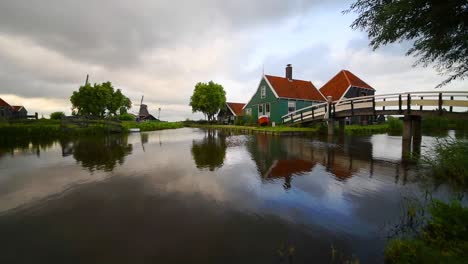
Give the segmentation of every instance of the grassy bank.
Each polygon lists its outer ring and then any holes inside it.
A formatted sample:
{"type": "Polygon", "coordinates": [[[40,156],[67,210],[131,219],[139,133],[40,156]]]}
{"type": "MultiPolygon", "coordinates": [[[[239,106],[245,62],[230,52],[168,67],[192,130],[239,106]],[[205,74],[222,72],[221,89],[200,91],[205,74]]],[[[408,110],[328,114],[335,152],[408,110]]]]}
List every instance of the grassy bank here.
{"type": "Polygon", "coordinates": [[[81,126],[75,123],[68,122],[64,123],[60,120],[39,119],[41,120],[24,120],[8,122],[0,122],[0,136],[9,137],[47,138],[67,136],[94,135],[102,135],[121,130],[119,127],[114,125],[110,127],[107,121],[101,120],[92,121],[85,126],[81,126]]]}
{"type": "Polygon", "coordinates": [[[456,201],[448,204],[435,200],[430,204],[429,211],[431,217],[418,235],[412,238],[403,238],[391,240],[387,245],[385,251],[385,259],[386,263],[468,263],[468,208],[462,206],[460,202],[456,201]]]}
{"type": "Polygon", "coordinates": [[[181,122],[160,122],[158,121],[146,122],[124,121],[123,120],[122,125],[124,132],[128,132],[130,128],[139,128],[141,132],[142,131],[152,131],[168,129],[175,129],[184,127],[183,123],[181,122]]]}
{"type": "MultiPolygon", "coordinates": [[[[306,127],[282,126],[269,127],[251,126],[222,125],[193,124],[188,124],[185,126],[192,127],[203,128],[220,129],[224,129],[240,131],[253,132],[263,132],[276,134],[303,133],[327,133],[327,129],[326,125],[320,124],[314,126],[306,127]]],[[[345,134],[356,135],[371,134],[384,133],[388,132],[389,126],[386,124],[380,124],[376,125],[351,125],[345,126],[345,134]]]]}
{"type": "MultiPolygon", "coordinates": [[[[386,262],[391,263],[468,263],[468,208],[463,206],[458,199],[448,204],[436,200],[431,202],[427,208],[421,209],[429,213],[422,215],[428,219],[423,219],[425,223],[421,229],[415,236],[403,237],[389,241],[385,250],[385,254],[386,262]]],[[[421,159],[424,173],[428,181],[432,181],[432,185],[436,187],[442,184],[447,184],[455,191],[460,194],[459,200],[464,195],[468,189],[468,142],[463,140],[450,139],[448,140],[439,140],[431,152],[421,159]]]]}
{"type": "Polygon", "coordinates": [[[191,127],[201,128],[214,129],[225,129],[238,131],[255,132],[263,132],[276,134],[289,133],[313,133],[318,132],[319,128],[317,127],[297,127],[279,126],[271,127],[265,126],[267,127],[255,126],[247,126],[225,125],[212,125],[190,124],[186,124],[186,126],[191,127]]]}

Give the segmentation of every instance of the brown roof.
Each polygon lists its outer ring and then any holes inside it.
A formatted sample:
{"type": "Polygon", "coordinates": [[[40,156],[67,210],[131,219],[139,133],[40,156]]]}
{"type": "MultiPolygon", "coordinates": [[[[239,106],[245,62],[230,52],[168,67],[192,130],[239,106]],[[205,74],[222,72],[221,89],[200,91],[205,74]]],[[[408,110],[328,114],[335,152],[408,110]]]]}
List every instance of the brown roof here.
{"type": "Polygon", "coordinates": [[[332,100],[339,100],[345,93],[349,86],[352,86],[366,89],[375,90],[373,88],[348,70],[343,70],[338,73],[324,85],[320,88],[320,92],[326,97],[328,96],[332,96],[332,100]]]}
{"type": "Polygon", "coordinates": [[[0,107],[11,107],[9,104],[2,99],[0,97],[0,107]]]}
{"type": "Polygon", "coordinates": [[[322,101],[326,100],[313,84],[309,81],[299,80],[288,80],[287,78],[267,75],[265,76],[278,96],[279,97],[295,99],[307,100],[322,101]]]}
{"type": "Polygon", "coordinates": [[[22,108],[24,107],[22,106],[11,106],[13,110],[13,111],[17,112],[18,111],[22,108]]]}
{"type": "Polygon", "coordinates": [[[311,171],[314,166],[314,163],[310,161],[295,159],[289,159],[287,160],[277,160],[270,169],[269,173],[266,177],[275,178],[286,177],[290,176],[294,174],[303,173],[311,171]]]}
{"type": "Polygon", "coordinates": [[[239,103],[227,102],[228,107],[233,111],[236,116],[242,116],[243,114],[243,107],[246,105],[242,103],[239,103]]]}

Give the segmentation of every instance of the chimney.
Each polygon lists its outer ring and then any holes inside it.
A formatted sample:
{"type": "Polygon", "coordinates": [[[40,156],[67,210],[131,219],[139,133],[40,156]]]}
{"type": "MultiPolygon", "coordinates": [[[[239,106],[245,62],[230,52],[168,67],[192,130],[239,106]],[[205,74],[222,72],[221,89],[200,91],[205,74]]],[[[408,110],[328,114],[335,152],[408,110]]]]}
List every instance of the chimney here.
{"type": "Polygon", "coordinates": [[[291,81],[292,81],[292,66],[291,64],[287,64],[286,69],[286,78],[291,81]]]}

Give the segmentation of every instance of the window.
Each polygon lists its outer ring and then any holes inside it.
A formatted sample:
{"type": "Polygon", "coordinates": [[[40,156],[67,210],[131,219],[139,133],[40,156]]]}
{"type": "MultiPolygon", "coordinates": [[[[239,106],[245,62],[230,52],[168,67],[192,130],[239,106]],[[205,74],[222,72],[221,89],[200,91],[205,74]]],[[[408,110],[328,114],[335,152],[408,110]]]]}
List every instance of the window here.
{"type": "Polygon", "coordinates": [[[365,91],[361,91],[360,96],[367,96],[367,93],[365,91]]]}
{"type": "Polygon", "coordinates": [[[265,106],[265,111],[267,115],[270,115],[270,103],[266,103],[265,106]]]}
{"type": "Polygon", "coordinates": [[[296,102],[294,101],[288,101],[288,113],[290,113],[296,111],[296,102]]]}
{"type": "Polygon", "coordinates": [[[266,96],[266,88],[267,87],[263,86],[261,88],[261,99],[265,98],[266,96]]]}
{"type": "Polygon", "coordinates": [[[264,115],[264,111],[263,106],[261,103],[259,106],[258,104],[258,113],[259,117],[260,115],[264,115]]]}
{"type": "Polygon", "coordinates": [[[245,113],[247,116],[251,116],[252,114],[252,109],[251,108],[247,108],[245,109],[245,113]]]}

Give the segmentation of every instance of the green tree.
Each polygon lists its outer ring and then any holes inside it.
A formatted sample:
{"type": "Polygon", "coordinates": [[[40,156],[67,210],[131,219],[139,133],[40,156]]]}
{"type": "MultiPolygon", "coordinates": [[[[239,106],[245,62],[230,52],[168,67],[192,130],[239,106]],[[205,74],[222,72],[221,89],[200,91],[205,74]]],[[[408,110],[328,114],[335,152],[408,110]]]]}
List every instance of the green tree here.
{"type": "Polygon", "coordinates": [[[73,106],[73,114],[97,117],[101,118],[107,115],[109,116],[116,115],[119,109],[121,113],[123,109],[129,109],[131,106],[131,102],[127,97],[123,95],[120,89],[114,90],[114,88],[110,82],[106,82],[101,84],[95,84],[91,87],[90,83],[80,87],[78,91],[74,91],[70,99],[73,106]]]}
{"type": "Polygon", "coordinates": [[[366,31],[370,40],[370,45],[374,50],[383,45],[408,40],[413,42],[413,46],[407,51],[407,55],[412,55],[417,58],[415,65],[422,65],[426,67],[431,64],[442,74],[450,76],[437,86],[440,87],[456,79],[462,79],[468,76],[468,4],[466,0],[356,0],[345,13],[353,12],[358,14],[358,18],[350,25],[354,29],[360,29],[366,31]]]}
{"type": "Polygon", "coordinates": [[[191,152],[197,168],[208,168],[211,172],[218,168],[222,167],[225,158],[227,146],[226,141],[226,137],[222,134],[214,130],[207,130],[204,139],[200,141],[193,141],[191,152]]]}
{"type": "Polygon", "coordinates": [[[50,114],[50,119],[57,120],[62,119],[63,116],[64,118],[65,114],[64,112],[54,112],[50,114]]]}
{"type": "Polygon", "coordinates": [[[226,103],[226,98],[224,89],[221,84],[217,84],[212,81],[208,83],[204,83],[198,82],[195,86],[194,92],[190,99],[190,104],[193,112],[200,112],[204,113],[207,117],[208,121],[212,121],[214,117],[219,111],[226,103]]]}

